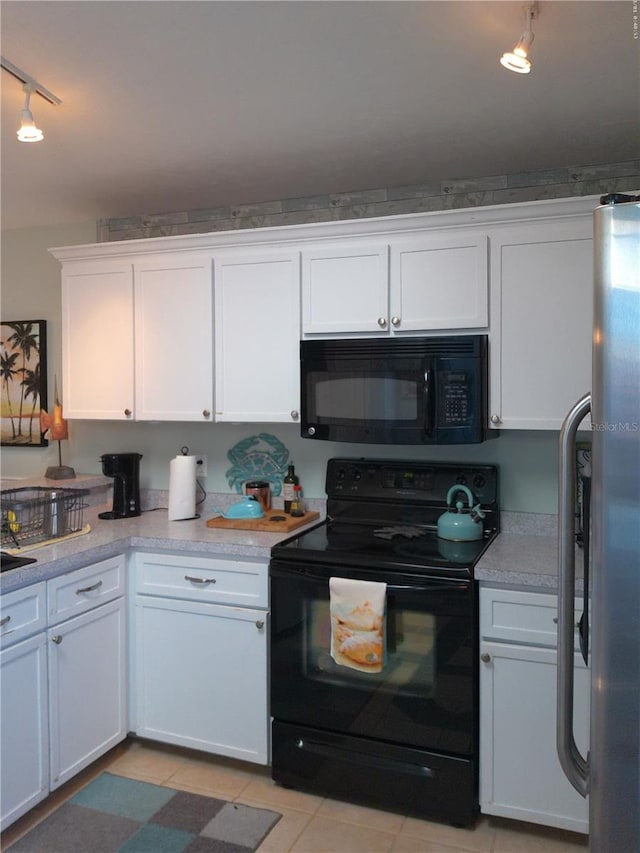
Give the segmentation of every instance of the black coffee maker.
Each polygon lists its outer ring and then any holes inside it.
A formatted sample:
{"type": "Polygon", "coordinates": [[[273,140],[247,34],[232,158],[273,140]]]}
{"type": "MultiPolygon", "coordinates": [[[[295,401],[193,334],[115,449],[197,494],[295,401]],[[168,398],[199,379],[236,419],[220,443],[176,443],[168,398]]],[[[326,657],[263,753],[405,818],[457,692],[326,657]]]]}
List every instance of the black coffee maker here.
{"type": "Polygon", "coordinates": [[[137,453],[112,453],[101,455],[103,475],[114,478],[113,495],[113,510],[98,514],[100,519],[114,519],[134,517],[141,515],[140,504],[139,467],[142,455],[137,453]]]}

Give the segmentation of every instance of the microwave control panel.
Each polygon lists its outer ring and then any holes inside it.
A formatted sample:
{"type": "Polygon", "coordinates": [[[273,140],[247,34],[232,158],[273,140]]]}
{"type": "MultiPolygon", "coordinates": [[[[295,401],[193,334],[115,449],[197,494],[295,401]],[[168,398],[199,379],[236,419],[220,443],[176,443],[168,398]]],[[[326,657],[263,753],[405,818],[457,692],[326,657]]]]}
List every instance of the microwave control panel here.
{"type": "Polygon", "coordinates": [[[472,425],[473,420],[472,384],[470,376],[466,372],[456,371],[442,371],[438,376],[438,427],[459,427],[472,425]]]}

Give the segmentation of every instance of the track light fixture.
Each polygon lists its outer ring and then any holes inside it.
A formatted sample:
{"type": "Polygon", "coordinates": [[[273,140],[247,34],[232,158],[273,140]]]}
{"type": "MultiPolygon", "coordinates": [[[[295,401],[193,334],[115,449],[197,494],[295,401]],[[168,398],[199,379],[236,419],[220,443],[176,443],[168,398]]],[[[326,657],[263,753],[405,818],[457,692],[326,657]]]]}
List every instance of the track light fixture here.
{"type": "Polygon", "coordinates": [[[21,125],[17,132],[17,137],[20,142],[34,142],[41,141],[44,137],[44,133],[35,124],[32,113],[29,108],[32,89],[31,84],[26,84],[22,87],[25,92],[25,104],[22,112],[21,125]]]}
{"type": "Polygon", "coordinates": [[[25,94],[25,103],[21,115],[21,125],[17,133],[17,137],[20,142],[34,142],[41,141],[44,137],[44,133],[36,125],[30,109],[30,99],[32,94],[37,94],[53,105],[60,105],[62,101],[33,78],[3,57],[0,57],[0,66],[22,83],[25,94]]]}
{"type": "Polygon", "coordinates": [[[512,52],[505,52],[500,59],[500,63],[509,70],[522,74],[529,73],[531,69],[531,63],[528,57],[529,51],[534,38],[534,34],[532,30],[532,21],[538,17],[538,11],[537,2],[523,7],[525,19],[525,28],[512,52]]]}

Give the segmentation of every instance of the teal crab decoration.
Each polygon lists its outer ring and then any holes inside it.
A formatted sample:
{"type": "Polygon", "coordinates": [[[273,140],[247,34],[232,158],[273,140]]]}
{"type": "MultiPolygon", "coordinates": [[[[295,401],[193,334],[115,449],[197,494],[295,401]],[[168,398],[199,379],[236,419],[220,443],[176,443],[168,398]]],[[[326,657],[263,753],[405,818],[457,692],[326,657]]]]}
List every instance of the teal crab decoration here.
{"type": "Polygon", "coordinates": [[[287,469],[289,457],[289,451],[275,436],[265,433],[261,433],[257,436],[251,436],[239,442],[227,452],[227,456],[232,465],[225,473],[230,487],[238,493],[242,492],[243,484],[249,480],[264,480],[270,483],[273,495],[280,496],[282,489],[282,481],[287,469]]]}

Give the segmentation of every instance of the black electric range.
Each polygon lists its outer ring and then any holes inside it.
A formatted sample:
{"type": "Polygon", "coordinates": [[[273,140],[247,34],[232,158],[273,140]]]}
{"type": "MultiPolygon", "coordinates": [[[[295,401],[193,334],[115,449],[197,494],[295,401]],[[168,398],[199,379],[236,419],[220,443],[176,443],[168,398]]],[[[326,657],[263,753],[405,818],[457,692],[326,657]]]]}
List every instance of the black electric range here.
{"type": "MultiPolygon", "coordinates": [[[[406,461],[335,458],[329,460],[326,473],[327,519],[321,525],[283,541],[272,549],[272,558],[313,563],[336,563],[373,569],[422,575],[472,578],[474,566],[499,531],[498,472],[496,466],[406,461]],[[482,535],[477,540],[457,542],[438,538],[436,521],[447,509],[447,494],[455,485],[468,486],[474,498],[473,505],[481,504],[485,517],[479,524],[482,535]]],[[[466,508],[469,500],[463,491],[452,494],[452,502],[462,499],[466,508]]]]}
{"type": "MultiPolygon", "coordinates": [[[[328,461],[326,480],[328,521],[276,545],[271,551],[270,692],[272,723],[272,778],[280,784],[457,825],[470,825],[478,814],[478,599],[473,566],[499,531],[498,474],[496,466],[387,460],[335,458],[328,461]],[[356,590],[384,584],[383,665],[374,673],[332,656],[331,585],[337,581],[356,590]],[[480,504],[485,515],[478,523],[479,539],[467,543],[437,538],[437,518],[447,510],[447,500],[470,502],[462,486],[470,490],[473,507],[480,504]]],[[[344,643],[372,642],[370,633],[353,628],[344,643]]],[[[367,599],[359,607],[366,612],[367,599]]]]}

